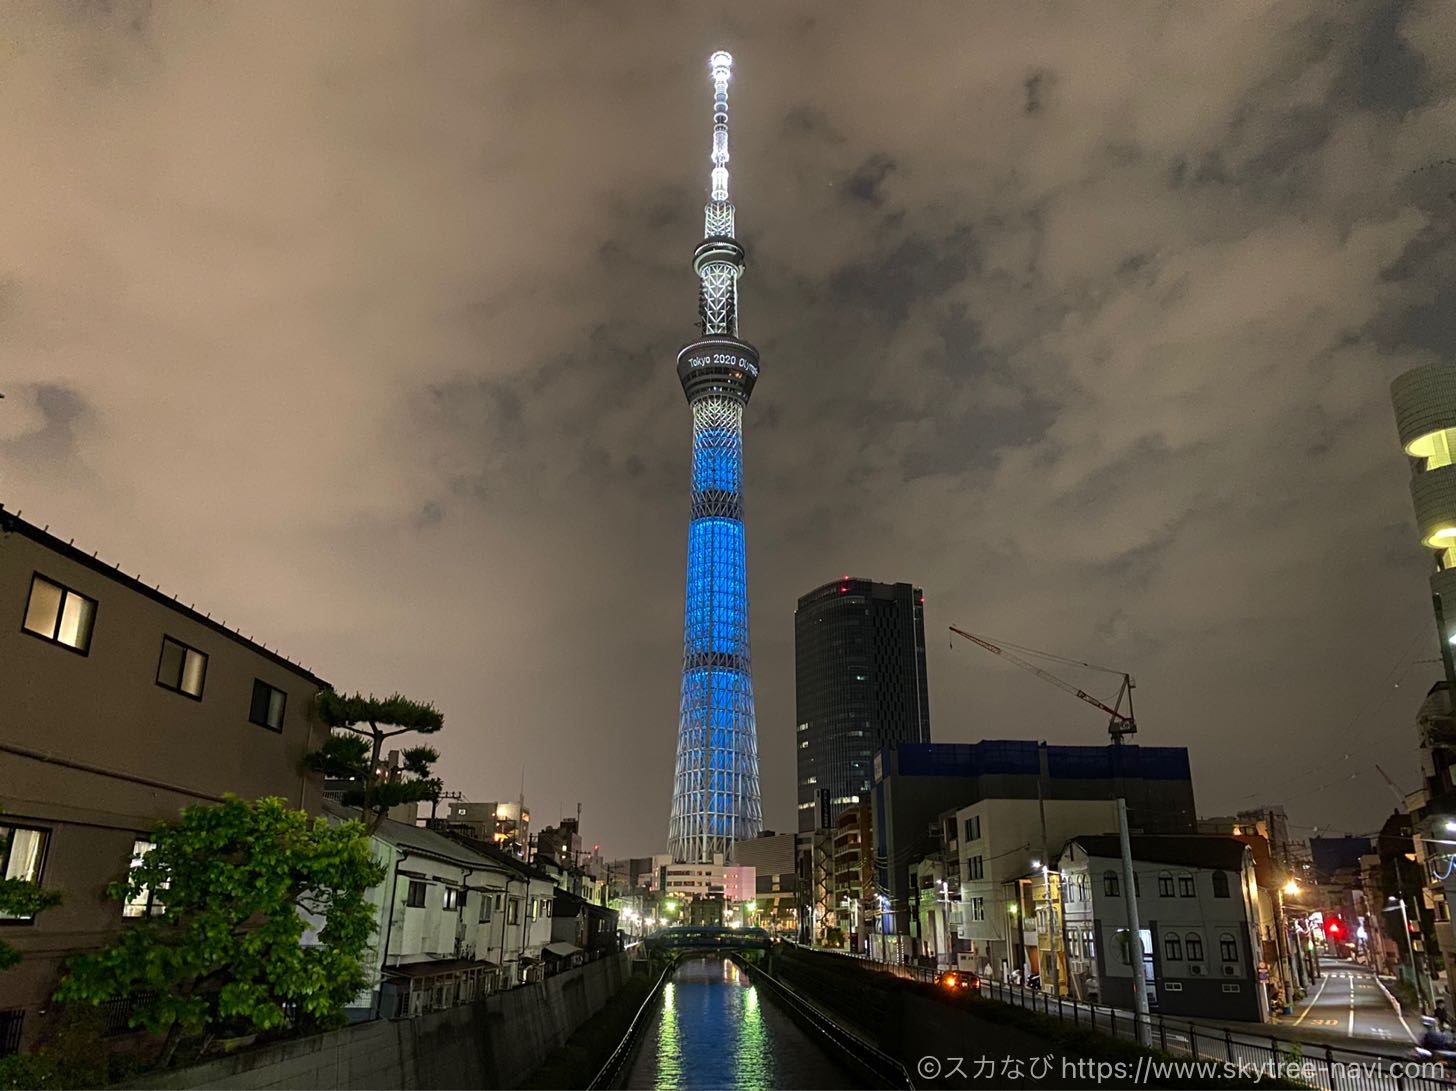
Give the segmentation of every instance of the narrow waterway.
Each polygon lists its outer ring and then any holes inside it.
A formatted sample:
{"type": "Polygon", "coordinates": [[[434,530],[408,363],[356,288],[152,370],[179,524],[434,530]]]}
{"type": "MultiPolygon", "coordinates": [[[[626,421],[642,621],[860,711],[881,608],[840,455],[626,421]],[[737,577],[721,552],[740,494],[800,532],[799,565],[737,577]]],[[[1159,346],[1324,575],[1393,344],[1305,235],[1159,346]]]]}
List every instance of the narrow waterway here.
{"type": "Polygon", "coordinates": [[[686,958],[664,988],[658,1013],[644,1039],[624,1087],[665,1091],[796,1089],[852,1088],[864,1086],[857,1077],[839,1066],[732,962],[720,957],[686,958]]]}

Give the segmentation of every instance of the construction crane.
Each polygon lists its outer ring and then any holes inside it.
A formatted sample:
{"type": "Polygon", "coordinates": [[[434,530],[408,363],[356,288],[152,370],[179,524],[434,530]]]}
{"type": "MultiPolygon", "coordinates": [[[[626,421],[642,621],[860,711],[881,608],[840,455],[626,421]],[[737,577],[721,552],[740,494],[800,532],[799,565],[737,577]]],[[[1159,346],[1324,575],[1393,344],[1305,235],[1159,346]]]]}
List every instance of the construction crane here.
{"type": "Polygon", "coordinates": [[[1006,646],[965,631],[952,624],[949,631],[1007,660],[1108,714],[1110,718],[1108,730],[1114,744],[1120,745],[1124,737],[1137,731],[1132,705],[1132,690],[1136,687],[1132,677],[1125,672],[1116,671],[1026,648],[1019,649],[1031,654],[1117,675],[1123,679],[1114,705],[1109,705],[1079,688],[1021,657],[1006,646]],[[1129,708],[1125,714],[1120,709],[1125,697],[1129,708]]]}

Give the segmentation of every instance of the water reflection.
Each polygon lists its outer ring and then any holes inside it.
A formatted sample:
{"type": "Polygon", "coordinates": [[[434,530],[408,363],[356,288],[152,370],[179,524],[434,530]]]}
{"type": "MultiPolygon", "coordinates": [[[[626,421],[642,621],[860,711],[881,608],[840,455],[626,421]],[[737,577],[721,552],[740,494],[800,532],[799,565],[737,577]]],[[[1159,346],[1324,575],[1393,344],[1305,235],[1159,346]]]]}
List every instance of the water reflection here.
{"type": "Polygon", "coordinates": [[[626,1085],[638,1089],[732,1089],[850,1087],[853,1079],[834,1064],[774,1005],[762,1002],[757,990],[740,968],[729,960],[708,957],[685,960],[665,988],[655,1026],[648,1034],[626,1085]]]}

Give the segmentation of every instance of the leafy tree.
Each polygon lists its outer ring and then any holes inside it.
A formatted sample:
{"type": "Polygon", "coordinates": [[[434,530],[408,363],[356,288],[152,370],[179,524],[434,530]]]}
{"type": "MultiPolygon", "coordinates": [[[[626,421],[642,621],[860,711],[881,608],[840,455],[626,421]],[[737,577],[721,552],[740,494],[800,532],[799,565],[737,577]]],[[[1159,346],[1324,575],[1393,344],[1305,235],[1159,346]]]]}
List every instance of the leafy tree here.
{"type": "MultiPolygon", "coordinates": [[[[61,896],[58,892],[45,890],[28,881],[16,879],[0,879],[0,916],[13,917],[28,917],[61,903],[61,896]]],[[[20,962],[20,952],[0,939],[0,970],[8,969],[20,962]]]]}
{"type": "Polygon", "coordinates": [[[443,715],[430,704],[413,701],[396,693],[385,700],[356,694],[346,697],[327,689],[318,696],[317,708],[323,722],[334,731],[319,749],[305,758],[308,768],[334,778],[351,778],[359,786],[343,794],[344,804],[359,807],[371,833],[393,806],[438,799],[442,783],[432,775],[432,766],[439,756],[436,750],[423,745],[403,750],[401,770],[380,770],[380,757],[386,740],[407,733],[432,734],[444,728],[443,715]]]}
{"type": "Polygon", "coordinates": [[[361,960],[375,923],[364,891],[383,880],[384,869],[372,859],[363,827],[355,821],[336,826],[291,809],[278,797],[247,801],[228,796],[222,804],[190,807],[151,834],[154,846],[123,882],[110,884],[108,896],[121,900],[144,897],[149,890],[164,906],[163,913],[138,920],[101,951],[76,957],[55,995],[57,1001],[94,1003],[150,991],[156,997],[139,1006],[131,1022],[166,1037],[160,1061],[170,1064],[183,1035],[229,1023],[250,1032],[283,1026],[290,1019],[324,1025],[337,1019],[343,1006],[365,986],[361,960]],[[312,929],[317,935],[305,946],[305,933],[312,929]]]}

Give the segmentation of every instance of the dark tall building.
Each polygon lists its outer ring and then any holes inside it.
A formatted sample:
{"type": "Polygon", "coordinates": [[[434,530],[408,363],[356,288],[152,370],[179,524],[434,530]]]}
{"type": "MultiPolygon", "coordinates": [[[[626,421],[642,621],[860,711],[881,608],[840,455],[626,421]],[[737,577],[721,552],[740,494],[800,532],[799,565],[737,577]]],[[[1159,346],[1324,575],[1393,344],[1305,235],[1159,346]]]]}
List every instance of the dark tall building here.
{"type": "Polygon", "coordinates": [[[838,815],[852,806],[867,804],[872,783],[872,760],[877,751],[903,742],[929,743],[930,735],[922,591],[906,583],[886,584],[848,577],[817,588],[799,599],[795,617],[798,801],[799,831],[833,827],[838,815]]]}

